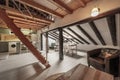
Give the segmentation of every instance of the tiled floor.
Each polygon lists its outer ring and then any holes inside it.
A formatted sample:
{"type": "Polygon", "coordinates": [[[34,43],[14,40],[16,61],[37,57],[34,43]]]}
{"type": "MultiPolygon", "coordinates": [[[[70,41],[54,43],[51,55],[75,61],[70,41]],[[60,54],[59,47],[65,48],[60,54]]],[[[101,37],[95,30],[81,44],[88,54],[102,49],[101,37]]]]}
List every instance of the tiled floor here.
{"type": "MultiPolygon", "coordinates": [[[[42,74],[35,76],[37,77],[33,80],[44,80],[46,77],[51,75],[57,73],[65,72],[69,70],[75,66],[80,63],[86,65],[87,65],[86,54],[85,52],[80,52],[76,53],[79,55],[73,57],[67,56],[65,54],[64,58],[65,59],[61,61],[59,60],[59,56],[58,52],[50,51],[48,54],[48,60],[51,65],[52,66],[43,72],[42,73],[42,74]]],[[[24,54],[13,55],[9,56],[7,60],[4,60],[0,61],[0,73],[6,71],[10,71],[8,70],[14,69],[30,64],[37,62],[39,61],[36,59],[35,58],[32,54],[28,53],[24,54]]],[[[45,55],[44,53],[41,54],[45,55]]],[[[17,80],[19,80],[18,78],[17,80]]]]}
{"type": "Polygon", "coordinates": [[[87,65],[87,61],[86,57],[87,57],[85,52],[79,52],[77,53],[78,57],[77,58],[75,57],[71,57],[67,55],[64,56],[64,60],[60,61],[59,58],[58,52],[51,52],[53,51],[49,52],[48,57],[49,55],[48,60],[49,61],[51,65],[50,69],[48,73],[48,76],[56,73],[65,72],[69,70],[75,66],[80,63],[86,65],[87,65]]]}

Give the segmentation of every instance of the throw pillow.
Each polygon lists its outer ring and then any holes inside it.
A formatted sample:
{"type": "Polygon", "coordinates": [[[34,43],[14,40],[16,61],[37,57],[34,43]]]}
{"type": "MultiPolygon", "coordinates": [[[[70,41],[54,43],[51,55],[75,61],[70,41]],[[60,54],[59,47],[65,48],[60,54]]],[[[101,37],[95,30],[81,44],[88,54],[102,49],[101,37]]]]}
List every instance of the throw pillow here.
{"type": "Polygon", "coordinates": [[[100,54],[99,57],[102,58],[106,58],[112,55],[111,53],[110,55],[110,50],[108,49],[102,49],[100,54]]]}
{"type": "Polygon", "coordinates": [[[119,51],[117,50],[110,50],[110,52],[112,55],[117,53],[119,51]]]}

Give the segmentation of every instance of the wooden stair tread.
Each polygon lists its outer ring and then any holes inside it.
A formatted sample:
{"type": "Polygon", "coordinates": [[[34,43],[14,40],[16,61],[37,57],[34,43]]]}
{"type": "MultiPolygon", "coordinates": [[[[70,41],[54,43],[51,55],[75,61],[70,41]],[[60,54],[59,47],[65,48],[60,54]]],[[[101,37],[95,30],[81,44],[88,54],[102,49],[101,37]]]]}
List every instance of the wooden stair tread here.
{"type": "Polygon", "coordinates": [[[98,70],[90,68],[81,64],[77,65],[77,67],[75,67],[69,71],[62,75],[56,79],[54,80],[89,80],[87,79],[92,80],[114,80],[113,76],[104,72],[102,72],[98,70]]]}

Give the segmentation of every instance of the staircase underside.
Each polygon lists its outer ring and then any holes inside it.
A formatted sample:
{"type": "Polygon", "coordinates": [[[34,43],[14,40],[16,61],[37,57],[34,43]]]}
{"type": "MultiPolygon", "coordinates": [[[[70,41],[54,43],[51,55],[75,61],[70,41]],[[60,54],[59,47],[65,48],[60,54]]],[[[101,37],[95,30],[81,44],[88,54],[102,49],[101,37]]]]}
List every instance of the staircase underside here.
{"type": "Polygon", "coordinates": [[[6,23],[7,27],[11,29],[14,33],[22,42],[23,43],[24,43],[27,48],[28,46],[28,48],[37,59],[43,64],[47,67],[49,67],[50,66],[45,59],[40,53],[32,44],[25,36],[18,27],[14,24],[13,20],[9,18],[5,10],[1,8],[0,9],[0,19],[4,21],[6,23]]]}

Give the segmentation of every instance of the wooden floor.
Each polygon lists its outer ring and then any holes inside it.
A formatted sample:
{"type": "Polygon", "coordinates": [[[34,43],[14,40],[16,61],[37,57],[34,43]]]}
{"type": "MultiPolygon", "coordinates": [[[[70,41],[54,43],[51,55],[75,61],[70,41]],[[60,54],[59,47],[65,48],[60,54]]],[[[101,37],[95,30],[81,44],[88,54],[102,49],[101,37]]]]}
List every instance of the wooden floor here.
{"type": "Polygon", "coordinates": [[[59,55],[58,52],[55,52],[51,51],[50,53],[49,51],[48,57],[49,55],[48,60],[51,65],[51,66],[47,75],[48,76],[58,73],[66,72],[77,65],[81,63],[82,64],[86,65],[87,67],[87,56],[86,52],[77,52],[77,56],[73,56],[67,55],[64,56],[64,60],[60,61],[59,59],[59,55]]]}

